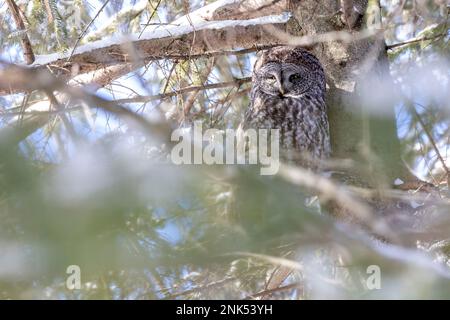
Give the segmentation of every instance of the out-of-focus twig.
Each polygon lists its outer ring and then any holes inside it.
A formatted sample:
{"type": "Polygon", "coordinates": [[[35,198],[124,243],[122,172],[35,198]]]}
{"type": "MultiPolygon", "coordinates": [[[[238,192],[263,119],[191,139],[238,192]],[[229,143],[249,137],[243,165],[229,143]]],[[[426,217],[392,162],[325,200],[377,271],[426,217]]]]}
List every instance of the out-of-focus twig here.
{"type": "MultiPolygon", "coordinates": [[[[196,100],[198,95],[201,90],[200,89],[198,90],[192,91],[184,102],[183,108],[183,112],[181,116],[181,121],[184,121],[190,112],[194,103],[196,100]]],[[[215,59],[213,58],[209,60],[206,68],[200,71],[199,77],[202,84],[205,85],[206,82],[209,76],[212,71],[215,64],[215,59]]]]}
{"type": "Polygon", "coordinates": [[[52,10],[51,9],[50,1],[48,0],[44,0],[45,8],[47,13],[49,24],[53,23],[54,19],[52,10]]]}
{"type": "Polygon", "coordinates": [[[269,296],[273,294],[274,293],[291,290],[294,289],[303,287],[301,286],[303,285],[299,282],[295,282],[287,285],[271,289],[264,290],[251,295],[243,299],[246,300],[252,300],[259,297],[269,296]]]}
{"type": "Polygon", "coordinates": [[[40,90],[47,92],[59,91],[69,95],[72,99],[77,100],[85,101],[90,105],[104,110],[126,120],[131,120],[132,124],[137,124],[141,128],[149,133],[153,134],[166,141],[170,136],[168,127],[166,123],[152,123],[137,114],[114,101],[110,101],[95,95],[79,87],[67,86],[65,82],[57,78],[47,71],[31,69],[26,68],[0,61],[0,65],[6,66],[6,69],[0,69],[0,88],[7,86],[12,82],[24,87],[27,90],[40,90]]]}
{"type": "Polygon", "coordinates": [[[351,192],[344,187],[336,184],[329,179],[302,168],[281,164],[279,170],[279,175],[284,179],[292,184],[307,188],[319,194],[322,202],[326,202],[330,201],[336,204],[341,208],[340,212],[344,215],[340,218],[343,220],[349,220],[357,223],[371,231],[375,235],[394,243],[398,243],[399,239],[387,224],[383,220],[376,217],[369,206],[351,194],[351,192]]]}
{"type": "Polygon", "coordinates": [[[425,134],[429,140],[438,158],[441,163],[444,170],[447,176],[447,185],[450,186],[450,171],[445,162],[438,148],[433,136],[427,127],[420,115],[414,107],[414,106],[410,105],[410,109],[413,113],[422,127],[422,130],[423,128],[425,134]]]}
{"type": "MultiPolygon", "coordinates": [[[[67,131],[73,140],[76,141],[77,137],[76,132],[72,124],[67,117],[67,116],[64,112],[60,112],[59,115],[67,131]]],[[[46,90],[46,93],[52,105],[59,111],[63,111],[65,109],[64,108],[60,103],[52,91],[53,90],[46,90]]]]}
{"type": "Polygon", "coordinates": [[[320,34],[316,34],[300,36],[294,36],[270,25],[264,25],[263,27],[266,31],[274,36],[279,39],[281,43],[285,43],[290,45],[299,46],[311,46],[320,43],[339,41],[346,43],[360,40],[370,38],[382,34],[383,30],[380,25],[372,29],[365,29],[361,31],[357,32],[339,31],[332,31],[320,34]]]}
{"type": "Polygon", "coordinates": [[[163,298],[166,299],[173,299],[181,296],[185,296],[191,294],[215,288],[219,286],[225,285],[226,283],[238,280],[237,278],[233,277],[229,277],[224,279],[210,283],[206,284],[207,285],[197,287],[181,292],[172,294],[165,297],[163,298]]]}

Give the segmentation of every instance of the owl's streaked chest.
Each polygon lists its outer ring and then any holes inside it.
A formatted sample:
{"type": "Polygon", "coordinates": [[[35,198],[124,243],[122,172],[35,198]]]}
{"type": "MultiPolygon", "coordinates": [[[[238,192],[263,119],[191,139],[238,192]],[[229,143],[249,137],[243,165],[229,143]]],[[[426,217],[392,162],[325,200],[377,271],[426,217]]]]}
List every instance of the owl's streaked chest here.
{"type": "Polygon", "coordinates": [[[252,103],[251,114],[248,115],[248,125],[253,128],[276,129],[280,129],[281,147],[288,150],[306,151],[314,157],[320,158],[329,156],[330,150],[330,146],[328,128],[328,123],[325,104],[322,97],[316,97],[306,94],[299,98],[283,97],[284,98],[263,94],[255,94],[252,103]]]}

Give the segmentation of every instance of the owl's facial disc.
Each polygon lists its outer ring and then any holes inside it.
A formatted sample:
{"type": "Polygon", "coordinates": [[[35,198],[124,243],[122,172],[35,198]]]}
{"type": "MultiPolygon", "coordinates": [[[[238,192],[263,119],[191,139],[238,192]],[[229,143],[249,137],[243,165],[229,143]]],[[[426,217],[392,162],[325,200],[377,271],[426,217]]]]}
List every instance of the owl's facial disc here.
{"type": "Polygon", "coordinates": [[[296,98],[309,89],[312,80],[308,69],[302,66],[290,63],[269,62],[259,69],[257,73],[261,81],[261,90],[267,94],[280,97],[280,98],[287,97],[296,98]]]}

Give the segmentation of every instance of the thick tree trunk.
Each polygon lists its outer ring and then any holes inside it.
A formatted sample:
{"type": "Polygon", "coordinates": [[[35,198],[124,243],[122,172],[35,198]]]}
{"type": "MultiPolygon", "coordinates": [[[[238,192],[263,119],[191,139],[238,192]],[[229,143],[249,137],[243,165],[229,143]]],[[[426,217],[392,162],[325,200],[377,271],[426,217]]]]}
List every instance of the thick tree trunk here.
{"type": "MultiPolygon", "coordinates": [[[[401,149],[397,135],[394,105],[378,105],[375,109],[383,110],[382,114],[374,112],[370,101],[365,101],[368,97],[360,97],[359,87],[366,81],[389,81],[389,70],[383,36],[381,32],[379,36],[356,40],[347,43],[336,41],[325,42],[315,45],[312,49],[324,65],[327,75],[328,92],[327,103],[329,110],[330,131],[334,158],[349,158],[354,160],[355,166],[351,171],[360,177],[359,183],[372,186],[391,184],[398,178],[404,181],[410,177],[408,171],[401,161],[401,149]]],[[[343,15],[340,1],[334,0],[291,0],[291,5],[294,9],[294,16],[300,27],[290,31],[296,35],[315,35],[333,32],[341,30],[356,34],[358,30],[352,29],[346,24],[342,23],[343,15]]],[[[377,1],[370,1],[369,6],[363,1],[358,1],[358,11],[363,8],[366,12],[366,16],[362,18],[362,28],[367,29],[380,28],[381,18],[377,1]]],[[[376,91],[375,95],[388,95],[393,93],[376,91]]],[[[393,86],[377,86],[382,89],[393,86]]]]}
{"type": "MultiPolygon", "coordinates": [[[[404,181],[409,180],[408,171],[402,163],[400,145],[397,135],[394,105],[384,106],[374,106],[383,109],[383,114],[372,112],[371,104],[359,89],[367,81],[389,81],[389,69],[383,37],[375,37],[347,42],[332,41],[320,43],[311,48],[323,65],[327,75],[327,102],[333,158],[352,159],[352,164],[339,179],[347,184],[368,186],[381,189],[393,184],[397,177],[404,181]]],[[[295,36],[307,35],[312,36],[344,30],[356,34],[355,26],[361,25],[355,17],[359,12],[347,12],[356,5],[350,1],[326,0],[291,0],[295,21],[291,21],[289,32],[295,36]],[[348,18],[351,17],[351,23],[345,23],[348,18]]],[[[347,209],[341,206],[335,201],[329,201],[324,205],[330,213],[342,219],[351,221],[370,231],[373,227],[347,213],[347,209]]],[[[281,266],[273,272],[265,288],[268,292],[279,287],[292,272],[289,267],[281,266]]],[[[381,14],[372,2],[367,9],[367,1],[358,1],[358,10],[369,12],[372,16],[381,14]]],[[[363,28],[374,28],[373,21],[366,16],[365,23],[361,23],[363,28]]],[[[374,232],[375,236],[384,239],[382,235],[374,232]]],[[[390,94],[385,92],[377,92],[378,95],[390,94]]],[[[270,298],[269,294],[262,297],[264,299],[270,298]]],[[[379,203],[382,199],[378,199],[373,203],[379,203]]]]}

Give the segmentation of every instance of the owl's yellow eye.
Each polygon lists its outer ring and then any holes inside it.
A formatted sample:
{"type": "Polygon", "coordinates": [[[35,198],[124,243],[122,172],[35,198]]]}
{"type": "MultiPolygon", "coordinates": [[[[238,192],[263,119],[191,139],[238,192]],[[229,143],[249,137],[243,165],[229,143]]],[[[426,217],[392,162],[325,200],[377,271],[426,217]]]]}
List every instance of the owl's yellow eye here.
{"type": "Polygon", "coordinates": [[[289,81],[292,82],[299,80],[301,78],[300,74],[294,74],[289,76],[289,81]]]}
{"type": "Polygon", "coordinates": [[[271,75],[267,76],[268,81],[269,80],[273,80],[271,81],[276,80],[274,75],[271,75]]]}

